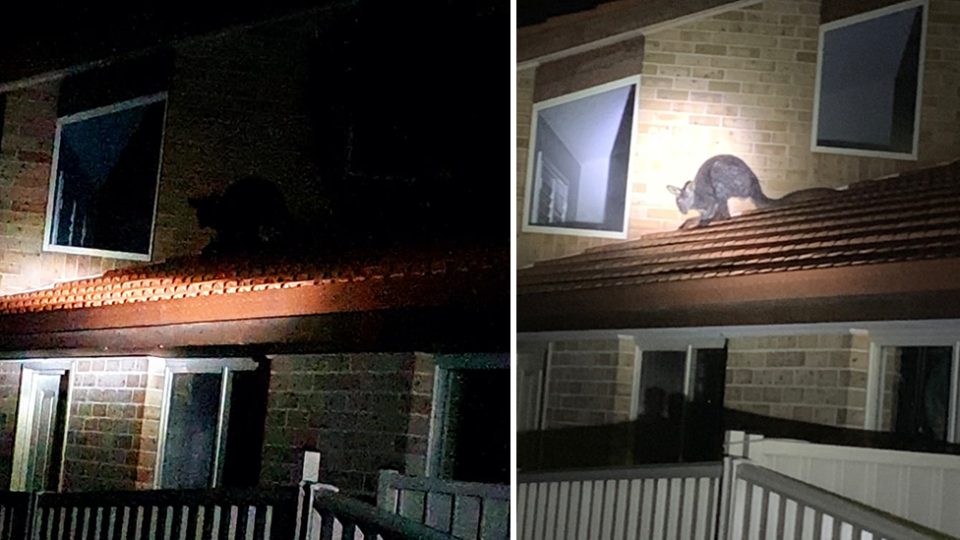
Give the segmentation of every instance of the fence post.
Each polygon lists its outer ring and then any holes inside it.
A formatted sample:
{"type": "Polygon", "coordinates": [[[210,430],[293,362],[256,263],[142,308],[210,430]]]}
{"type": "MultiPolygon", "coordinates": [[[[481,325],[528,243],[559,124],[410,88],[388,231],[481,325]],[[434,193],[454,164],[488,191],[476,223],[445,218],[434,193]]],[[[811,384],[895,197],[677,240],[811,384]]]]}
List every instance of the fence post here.
{"type": "Polygon", "coordinates": [[[716,540],[737,540],[743,537],[743,530],[737,516],[742,516],[744,511],[744,497],[740,495],[740,491],[738,487],[738,471],[743,459],[728,456],[723,458],[723,470],[721,478],[720,499],[717,508],[717,519],[716,540]]]}
{"type": "Polygon", "coordinates": [[[39,529],[40,525],[39,518],[39,499],[41,495],[38,493],[30,493],[27,499],[23,521],[23,528],[24,534],[23,538],[30,540],[39,536],[39,529]]]}

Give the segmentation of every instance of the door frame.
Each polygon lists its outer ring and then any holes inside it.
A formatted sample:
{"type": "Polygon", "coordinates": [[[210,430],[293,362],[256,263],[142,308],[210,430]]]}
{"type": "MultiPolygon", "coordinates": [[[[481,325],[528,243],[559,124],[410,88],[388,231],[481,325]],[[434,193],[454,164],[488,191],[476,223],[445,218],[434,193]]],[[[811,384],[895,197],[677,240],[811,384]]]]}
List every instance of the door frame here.
{"type": "Polygon", "coordinates": [[[66,404],[63,421],[64,431],[59,450],[53,447],[50,458],[56,458],[60,465],[56,489],[61,492],[63,485],[65,456],[67,439],[66,432],[69,425],[74,384],[75,360],[71,359],[28,360],[21,363],[20,384],[10,483],[10,491],[25,491],[27,482],[27,466],[32,448],[30,438],[33,426],[35,412],[34,407],[35,403],[34,394],[36,390],[36,374],[44,372],[58,372],[61,376],[67,374],[67,387],[66,396],[57,399],[66,399],[66,404]]]}

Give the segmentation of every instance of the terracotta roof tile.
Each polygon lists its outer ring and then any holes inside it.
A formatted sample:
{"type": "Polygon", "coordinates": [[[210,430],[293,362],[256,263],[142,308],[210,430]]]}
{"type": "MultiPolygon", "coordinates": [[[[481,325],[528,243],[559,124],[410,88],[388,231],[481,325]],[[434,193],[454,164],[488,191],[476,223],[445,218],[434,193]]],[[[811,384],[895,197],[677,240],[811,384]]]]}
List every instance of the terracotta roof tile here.
{"type": "Polygon", "coordinates": [[[179,258],[152,265],[110,271],[101,276],[57,284],[49,289],[0,296],[0,315],[44,311],[67,310],[141,302],[164,302],[212,295],[249,294],[267,290],[312,287],[321,288],[330,284],[470,273],[482,273],[491,269],[506,269],[508,262],[505,254],[491,250],[464,250],[456,252],[394,254],[350,261],[315,261],[296,259],[222,257],[212,258],[197,257],[179,258]]]}
{"type": "Polygon", "coordinates": [[[518,289],[519,294],[720,277],[927,259],[960,257],[960,216],[955,209],[960,203],[960,160],[950,164],[904,174],[896,177],[858,182],[831,196],[811,201],[751,212],[704,228],[651,234],[635,240],[591,248],[580,254],[537,264],[519,272],[518,289]]]}

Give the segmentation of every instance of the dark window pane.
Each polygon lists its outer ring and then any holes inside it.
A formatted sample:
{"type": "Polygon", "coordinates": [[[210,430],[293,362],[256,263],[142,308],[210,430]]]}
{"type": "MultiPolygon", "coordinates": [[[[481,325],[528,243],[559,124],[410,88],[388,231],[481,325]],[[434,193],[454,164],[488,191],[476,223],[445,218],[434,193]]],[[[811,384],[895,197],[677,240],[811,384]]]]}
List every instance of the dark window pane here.
{"type": "Polygon", "coordinates": [[[679,399],[682,404],[686,361],[686,352],[680,351],[644,351],[641,366],[639,414],[651,418],[664,418],[668,416],[671,402],[675,402],[679,399]]]}
{"type": "Polygon", "coordinates": [[[824,33],[817,127],[817,146],[905,153],[911,153],[913,149],[923,15],[921,6],[829,30],[824,33]]]}
{"type": "MultiPolygon", "coordinates": [[[[903,347],[898,350],[898,369],[894,378],[896,397],[893,423],[894,431],[907,436],[937,441],[945,441],[949,416],[949,400],[951,379],[952,347],[903,347]]],[[[891,379],[889,371],[886,378],[891,379]]]]}
{"type": "Polygon", "coordinates": [[[510,444],[510,371],[506,369],[479,369],[475,370],[452,370],[449,377],[447,410],[442,448],[442,476],[455,480],[505,484],[509,484],[510,444]]]}
{"type": "Polygon", "coordinates": [[[222,379],[221,373],[178,373],[173,375],[168,413],[167,431],[163,455],[162,487],[170,489],[205,488],[211,486],[222,379]]]}
{"type": "Polygon", "coordinates": [[[145,255],[149,255],[157,185],[165,102],[160,101],[63,124],[59,139],[55,197],[50,243],[57,245],[145,255]]]}

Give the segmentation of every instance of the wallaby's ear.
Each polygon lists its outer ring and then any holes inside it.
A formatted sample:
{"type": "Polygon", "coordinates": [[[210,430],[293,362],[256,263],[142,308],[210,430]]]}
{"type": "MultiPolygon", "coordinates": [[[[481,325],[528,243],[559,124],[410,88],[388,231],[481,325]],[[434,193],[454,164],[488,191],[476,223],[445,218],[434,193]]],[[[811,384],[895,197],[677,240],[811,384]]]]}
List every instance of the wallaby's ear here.
{"type": "Polygon", "coordinates": [[[679,196],[681,192],[681,188],[675,186],[669,185],[668,184],[667,188],[670,193],[675,196],[679,196]]]}

